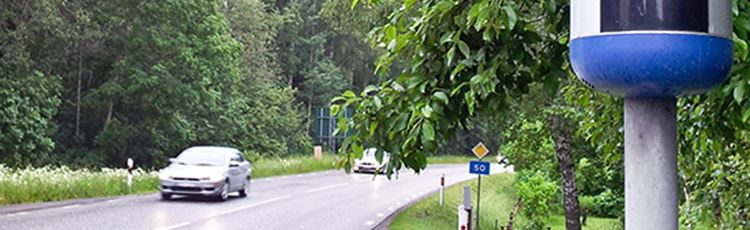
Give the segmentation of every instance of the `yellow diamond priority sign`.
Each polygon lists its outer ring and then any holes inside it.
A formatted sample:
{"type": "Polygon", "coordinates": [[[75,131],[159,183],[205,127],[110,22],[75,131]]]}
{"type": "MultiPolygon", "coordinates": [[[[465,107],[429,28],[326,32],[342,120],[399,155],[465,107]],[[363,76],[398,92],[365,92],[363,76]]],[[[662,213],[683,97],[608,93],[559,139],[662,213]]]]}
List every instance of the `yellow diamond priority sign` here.
{"type": "Polygon", "coordinates": [[[489,152],[488,148],[481,142],[480,141],[473,149],[472,147],[472,151],[477,157],[477,158],[481,159],[486,156],[489,152]]]}

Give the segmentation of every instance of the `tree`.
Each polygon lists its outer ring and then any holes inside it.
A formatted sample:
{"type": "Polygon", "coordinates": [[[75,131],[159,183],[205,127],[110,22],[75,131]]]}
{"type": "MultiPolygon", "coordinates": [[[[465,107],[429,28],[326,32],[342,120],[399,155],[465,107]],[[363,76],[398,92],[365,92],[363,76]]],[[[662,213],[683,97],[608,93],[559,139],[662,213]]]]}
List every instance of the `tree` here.
{"type": "MultiPolygon", "coordinates": [[[[376,87],[368,87],[358,96],[352,92],[347,92],[332,101],[342,107],[356,107],[356,112],[350,122],[343,118],[339,123],[339,128],[344,131],[352,129],[354,134],[343,143],[343,152],[350,153],[351,158],[361,157],[363,146],[375,146],[392,154],[387,174],[404,166],[418,172],[426,166],[426,156],[436,152],[438,146],[459,127],[466,127],[466,123],[473,117],[507,109],[509,105],[508,98],[517,98],[528,92],[530,83],[539,82],[544,84],[545,91],[556,92],[561,78],[566,80],[565,59],[547,57],[565,57],[566,50],[568,7],[561,1],[497,1],[459,2],[436,0],[419,2],[406,1],[390,15],[389,22],[375,31],[373,38],[375,45],[386,49],[386,53],[378,59],[376,71],[385,76],[396,62],[405,67],[398,77],[384,82],[376,87]]],[[[564,184],[573,187],[564,189],[566,200],[566,221],[568,229],[580,229],[577,216],[578,207],[573,167],[567,159],[571,159],[564,132],[554,132],[560,154],[564,184]]],[[[557,127],[561,127],[558,119],[549,119],[557,127]]],[[[339,163],[348,169],[349,159],[339,163]]],[[[341,111],[338,106],[334,111],[341,111]]]]}
{"type": "Polygon", "coordinates": [[[56,40],[63,36],[63,31],[57,30],[60,18],[56,16],[54,6],[51,1],[4,1],[0,6],[4,9],[0,11],[0,141],[0,159],[12,166],[24,166],[45,163],[48,158],[48,152],[55,146],[51,138],[55,127],[53,116],[57,113],[59,104],[60,78],[52,73],[47,65],[51,59],[47,59],[47,47],[52,46],[56,40]]]}

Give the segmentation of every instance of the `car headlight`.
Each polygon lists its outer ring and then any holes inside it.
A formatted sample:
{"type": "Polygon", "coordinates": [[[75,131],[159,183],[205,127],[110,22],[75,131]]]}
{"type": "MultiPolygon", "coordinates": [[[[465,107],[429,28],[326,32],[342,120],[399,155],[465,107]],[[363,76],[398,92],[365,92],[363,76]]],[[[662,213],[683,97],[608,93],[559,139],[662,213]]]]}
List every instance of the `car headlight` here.
{"type": "Polygon", "coordinates": [[[171,175],[169,173],[165,172],[160,172],[159,175],[160,180],[169,180],[171,179],[171,175]]]}

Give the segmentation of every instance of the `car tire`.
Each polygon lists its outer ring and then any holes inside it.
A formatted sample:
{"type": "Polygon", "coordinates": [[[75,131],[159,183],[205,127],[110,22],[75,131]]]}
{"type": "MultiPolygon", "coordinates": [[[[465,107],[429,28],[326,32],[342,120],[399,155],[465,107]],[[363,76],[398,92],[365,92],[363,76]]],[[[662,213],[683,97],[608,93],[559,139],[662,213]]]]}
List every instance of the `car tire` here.
{"type": "Polygon", "coordinates": [[[161,195],[161,199],[165,201],[168,201],[172,199],[172,194],[168,193],[163,193],[162,191],[161,195]]]}
{"type": "Polygon", "coordinates": [[[251,181],[250,178],[248,178],[242,188],[242,189],[238,191],[240,197],[246,197],[249,193],[251,181]]]}
{"type": "Polygon", "coordinates": [[[227,180],[222,187],[222,189],[218,196],[216,197],[218,201],[226,201],[229,197],[230,190],[229,192],[230,185],[228,180],[227,180]]]}

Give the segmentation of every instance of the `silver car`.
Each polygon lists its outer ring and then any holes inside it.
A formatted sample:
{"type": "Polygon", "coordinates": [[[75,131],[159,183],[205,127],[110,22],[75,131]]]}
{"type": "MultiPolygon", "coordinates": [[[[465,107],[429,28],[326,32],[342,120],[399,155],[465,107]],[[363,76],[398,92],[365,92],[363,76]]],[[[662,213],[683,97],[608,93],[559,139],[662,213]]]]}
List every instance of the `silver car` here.
{"type": "Polygon", "coordinates": [[[171,164],[159,172],[161,196],[163,200],[170,200],[173,195],[194,195],[212,197],[222,201],[226,200],[231,192],[238,192],[240,197],[246,197],[249,191],[251,179],[251,164],[242,155],[239,150],[233,148],[221,147],[192,147],[185,150],[176,158],[170,159],[171,164]]]}

